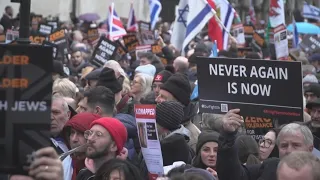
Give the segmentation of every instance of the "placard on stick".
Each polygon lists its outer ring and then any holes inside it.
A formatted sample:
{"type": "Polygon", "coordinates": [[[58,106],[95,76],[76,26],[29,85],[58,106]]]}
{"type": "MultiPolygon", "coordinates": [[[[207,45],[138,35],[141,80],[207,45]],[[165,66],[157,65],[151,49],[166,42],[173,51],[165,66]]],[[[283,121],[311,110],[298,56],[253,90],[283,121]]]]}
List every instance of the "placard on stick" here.
{"type": "Polygon", "coordinates": [[[63,56],[67,54],[68,54],[68,43],[66,34],[65,29],[59,29],[56,31],[51,34],[50,33],[49,40],[50,42],[57,45],[58,47],[58,52],[59,52],[61,56],[63,56]]]}
{"type": "Polygon", "coordinates": [[[37,33],[39,34],[30,35],[29,38],[32,43],[37,44],[42,44],[44,40],[45,41],[47,38],[47,36],[43,34],[37,33]]]}
{"type": "Polygon", "coordinates": [[[201,112],[223,114],[228,112],[229,110],[239,108],[241,117],[243,116],[248,134],[254,135],[255,139],[260,139],[270,128],[274,128],[276,124],[284,124],[296,121],[303,121],[303,115],[302,78],[301,71],[301,62],[295,62],[237,59],[213,58],[199,58],[197,59],[199,94],[199,106],[201,112]]]}
{"type": "Polygon", "coordinates": [[[104,65],[108,60],[114,59],[117,51],[117,44],[104,37],[101,37],[93,53],[91,62],[95,65],[99,67],[104,65]]]}
{"type": "Polygon", "coordinates": [[[39,24],[39,27],[38,32],[42,34],[47,35],[51,34],[53,30],[53,26],[52,25],[44,24],[39,24]]]}
{"type": "Polygon", "coordinates": [[[26,174],[23,170],[23,166],[27,165],[31,154],[38,149],[50,146],[50,138],[49,138],[51,118],[50,119],[51,107],[52,83],[52,48],[35,45],[18,45],[0,45],[0,62],[6,61],[6,64],[0,63],[0,72],[1,76],[0,85],[0,115],[1,119],[0,124],[0,172],[7,174],[26,174]]]}

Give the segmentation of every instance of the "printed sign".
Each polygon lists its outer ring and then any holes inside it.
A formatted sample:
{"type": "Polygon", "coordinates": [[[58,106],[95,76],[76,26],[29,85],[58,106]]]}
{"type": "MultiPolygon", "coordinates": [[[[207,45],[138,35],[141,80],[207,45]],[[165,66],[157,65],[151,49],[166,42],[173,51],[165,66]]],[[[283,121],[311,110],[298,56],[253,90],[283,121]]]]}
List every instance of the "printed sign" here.
{"type": "Polygon", "coordinates": [[[153,54],[157,54],[155,55],[160,58],[161,62],[165,65],[169,64],[168,63],[168,61],[163,54],[162,49],[162,47],[161,46],[157,44],[153,44],[152,46],[151,44],[151,51],[153,54]]]}
{"type": "Polygon", "coordinates": [[[114,42],[117,44],[118,47],[117,50],[117,58],[120,59],[122,59],[120,58],[128,53],[127,49],[122,45],[122,43],[118,40],[114,42]]]}
{"type": "Polygon", "coordinates": [[[19,31],[9,30],[7,30],[6,35],[6,41],[5,41],[7,44],[12,42],[13,41],[14,41],[19,38],[19,31]]]}
{"type": "Polygon", "coordinates": [[[92,57],[92,63],[97,66],[100,67],[104,65],[108,60],[114,59],[117,51],[117,44],[102,36],[94,51],[92,57]]]}
{"type": "Polygon", "coordinates": [[[155,179],[164,175],[163,166],[163,161],[160,142],[159,141],[156,122],[156,105],[135,105],[135,114],[139,140],[141,148],[142,153],[149,173],[149,179],[155,179]]]}
{"type": "Polygon", "coordinates": [[[155,43],[155,39],[153,31],[148,31],[144,30],[140,32],[141,44],[146,45],[151,45],[155,43]]]}
{"type": "Polygon", "coordinates": [[[238,108],[241,110],[240,115],[244,117],[246,128],[249,134],[261,138],[261,135],[265,134],[268,129],[272,128],[277,124],[283,124],[294,121],[302,121],[303,119],[302,74],[296,72],[301,72],[301,63],[292,61],[282,61],[235,59],[215,58],[209,58],[199,57],[197,60],[197,65],[199,92],[199,106],[201,112],[223,114],[228,112],[229,110],[238,108]]]}
{"type": "Polygon", "coordinates": [[[88,42],[91,44],[93,44],[98,41],[99,41],[100,35],[98,29],[99,28],[92,28],[88,30],[87,35],[88,42]]]}
{"type": "Polygon", "coordinates": [[[52,33],[53,29],[53,26],[45,24],[39,24],[39,27],[38,32],[42,34],[48,35],[52,33]]]}
{"type": "Polygon", "coordinates": [[[276,58],[279,60],[288,60],[289,55],[288,44],[287,31],[286,26],[282,25],[280,25],[274,29],[274,42],[276,54],[276,58]]]}
{"type": "Polygon", "coordinates": [[[43,45],[46,46],[52,47],[53,49],[53,54],[52,55],[53,59],[56,59],[58,55],[58,46],[57,45],[45,40],[44,42],[43,40],[43,45]]]}
{"type": "Polygon", "coordinates": [[[140,60],[141,53],[142,54],[148,52],[153,52],[151,50],[151,46],[149,45],[145,45],[143,46],[137,46],[136,48],[136,52],[135,50],[136,54],[136,60],[140,60]]]}
{"type": "Polygon", "coordinates": [[[51,42],[57,45],[58,47],[58,52],[59,52],[61,56],[63,56],[67,54],[68,54],[68,43],[66,34],[65,29],[60,29],[56,31],[51,34],[50,34],[49,38],[49,42],[51,42]]]}
{"type": "Polygon", "coordinates": [[[50,126],[51,120],[50,116],[51,110],[52,78],[52,48],[35,45],[18,45],[0,45],[0,72],[1,76],[0,81],[0,115],[1,119],[0,124],[0,158],[2,159],[0,163],[0,172],[8,174],[27,174],[23,170],[23,166],[29,166],[32,153],[39,149],[50,145],[50,126]]]}
{"type": "Polygon", "coordinates": [[[37,44],[43,44],[43,40],[44,42],[47,38],[47,36],[39,33],[38,35],[30,35],[29,38],[32,43],[37,44]]]}
{"type": "Polygon", "coordinates": [[[127,35],[123,36],[123,38],[124,44],[128,51],[131,57],[134,59],[136,58],[135,51],[137,46],[139,46],[139,41],[136,35],[137,34],[129,34],[131,35],[127,35]]]}
{"type": "Polygon", "coordinates": [[[310,54],[312,54],[312,53],[317,51],[320,50],[320,36],[314,35],[305,35],[305,36],[302,41],[299,45],[302,50],[310,54]]]}
{"type": "Polygon", "coordinates": [[[233,25],[232,30],[233,36],[236,38],[237,42],[237,47],[240,48],[245,47],[245,39],[244,28],[242,24],[236,24],[238,25],[233,25]]]}
{"type": "Polygon", "coordinates": [[[58,23],[59,25],[58,21],[47,21],[47,24],[52,26],[54,31],[55,30],[58,28],[58,23]]]}

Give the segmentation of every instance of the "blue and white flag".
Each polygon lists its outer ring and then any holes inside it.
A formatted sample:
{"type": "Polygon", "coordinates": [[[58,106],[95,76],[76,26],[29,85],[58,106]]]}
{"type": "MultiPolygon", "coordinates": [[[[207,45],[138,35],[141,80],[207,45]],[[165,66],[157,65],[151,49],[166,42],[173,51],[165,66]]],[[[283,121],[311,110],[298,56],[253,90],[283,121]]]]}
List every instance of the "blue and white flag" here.
{"type": "Polygon", "coordinates": [[[295,19],[293,17],[293,24],[292,22],[293,28],[293,48],[297,48],[299,43],[299,36],[297,27],[295,19]]]}
{"type": "Polygon", "coordinates": [[[173,46],[178,50],[181,51],[182,49],[182,45],[184,41],[186,33],[187,23],[187,18],[189,11],[189,9],[188,0],[180,0],[176,13],[176,16],[175,21],[173,25],[173,29],[171,39],[170,41],[173,46]]]}
{"type": "Polygon", "coordinates": [[[162,6],[159,0],[149,0],[150,15],[150,19],[151,29],[152,30],[154,29],[159,17],[160,13],[162,9],[162,6]]]}
{"type": "Polygon", "coordinates": [[[220,0],[219,9],[220,7],[220,17],[221,21],[224,25],[226,29],[223,29],[223,34],[222,32],[223,40],[223,49],[226,50],[228,49],[229,32],[230,32],[232,25],[236,10],[235,12],[235,10],[230,3],[226,0],[220,0]]]}
{"type": "Polygon", "coordinates": [[[320,8],[313,6],[305,2],[304,1],[303,14],[304,18],[313,19],[320,21],[320,8]]]}
{"type": "Polygon", "coordinates": [[[189,0],[188,4],[189,8],[189,12],[187,18],[187,24],[185,40],[184,40],[182,48],[182,53],[184,56],[185,52],[184,49],[188,44],[203,28],[210,19],[216,14],[215,10],[211,8],[211,7],[206,0],[189,0]]]}

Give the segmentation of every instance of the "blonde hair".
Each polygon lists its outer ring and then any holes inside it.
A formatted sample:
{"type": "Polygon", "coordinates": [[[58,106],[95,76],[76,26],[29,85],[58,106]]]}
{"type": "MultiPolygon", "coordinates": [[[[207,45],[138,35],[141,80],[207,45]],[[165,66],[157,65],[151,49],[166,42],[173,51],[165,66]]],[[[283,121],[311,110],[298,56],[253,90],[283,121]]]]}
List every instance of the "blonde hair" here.
{"type": "Polygon", "coordinates": [[[123,87],[122,94],[124,94],[129,93],[131,89],[130,86],[130,81],[127,75],[123,69],[117,61],[113,60],[108,60],[104,65],[104,67],[107,67],[113,69],[115,72],[116,77],[117,75],[118,74],[124,77],[124,80],[122,86],[123,87]]]}
{"type": "Polygon", "coordinates": [[[139,99],[146,96],[147,94],[151,92],[152,89],[151,88],[153,81],[153,77],[149,75],[141,73],[139,73],[135,75],[135,79],[136,77],[141,79],[141,83],[142,89],[140,94],[139,94],[137,99],[139,99]]]}
{"type": "Polygon", "coordinates": [[[79,91],[75,84],[68,79],[66,78],[62,78],[64,79],[56,79],[53,84],[53,95],[55,94],[59,94],[60,96],[74,98],[76,97],[76,93],[79,91]]]}

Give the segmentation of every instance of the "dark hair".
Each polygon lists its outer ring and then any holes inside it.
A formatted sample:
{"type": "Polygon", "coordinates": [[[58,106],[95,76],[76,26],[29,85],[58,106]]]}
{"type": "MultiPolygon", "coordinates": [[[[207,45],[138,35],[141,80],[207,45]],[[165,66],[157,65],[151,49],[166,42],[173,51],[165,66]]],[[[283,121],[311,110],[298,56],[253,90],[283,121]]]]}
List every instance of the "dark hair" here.
{"type": "Polygon", "coordinates": [[[178,175],[183,174],[185,170],[192,168],[192,166],[187,164],[183,165],[182,165],[178,167],[176,167],[172,169],[167,173],[167,177],[172,177],[178,175]]]}
{"type": "Polygon", "coordinates": [[[5,11],[9,11],[7,10],[12,9],[12,7],[10,6],[6,6],[5,9],[5,11]]]}
{"type": "Polygon", "coordinates": [[[144,52],[146,53],[142,53],[140,54],[140,58],[147,58],[149,60],[151,64],[155,61],[159,61],[159,59],[157,59],[157,58],[153,53],[149,52],[144,52]]]}
{"type": "Polygon", "coordinates": [[[99,86],[92,88],[84,92],[84,97],[88,98],[87,99],[87,104],[92,108],[95,106],[99,105],[102,108],[103,112],[109,114],[113,114],[114,109],[115,105],[115,99],[114,94],[110,89],[103,86],[99,86]]]}
{"type": "Polygon", "coordinates": [[[136,167],[127,161],[115,158],[108,161],[101,166],[96,173],[94,180],[108,180],[111,173],[115,170],[117,170],[123,172],[125,180],[138,180],[142,179],[142,178],[137,167],[136,167]]]}
{"type": "Polygon", "coordinates": [[[173,176],[175,177],[170,178],[170,180],[205,180],[207,179],[199,175],[190,173],[184,173],[184,174],[173,176]]]}
{"type": "Polygon", "coordinates": [[[258,53],[254,52],[248,52],[246,56],[244,57],[247,59],[261,59],[260,55],[258,53]]]}

